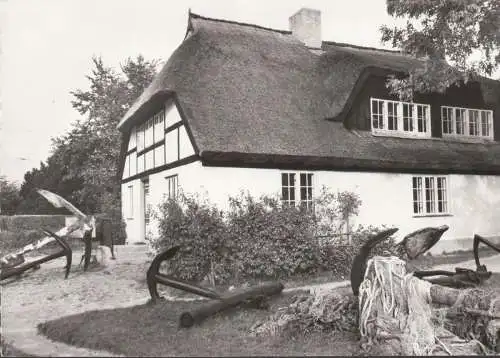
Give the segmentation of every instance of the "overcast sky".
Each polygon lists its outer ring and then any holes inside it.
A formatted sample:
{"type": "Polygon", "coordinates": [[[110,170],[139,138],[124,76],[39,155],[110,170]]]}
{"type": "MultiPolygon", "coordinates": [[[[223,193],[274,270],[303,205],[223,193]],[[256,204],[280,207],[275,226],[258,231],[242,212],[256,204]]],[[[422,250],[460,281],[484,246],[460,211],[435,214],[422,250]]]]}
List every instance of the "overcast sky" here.
{"type": "Polygon", "coordinates": [[[0,175],[5,175],[8,179],[22,182],[24,173],[46,159],[50,152],[50,138],[63,134],[80,115],[71,107],[71,90],[87,88],[88,84],[85,76],[90,73],[92,55],[101,55],[106,65],[117,66],[127,58],[142,54],[147,59],[167,59],[183,39],[186,30],[188,10],[205,16],[226,19],[280,29],[288,29],[288,17],[302,7],[314,8],[322,11],[322,39],[368,46],[382,47],[378,29],[381,24],[392,24],[392,20],[386,13],[384,0],[284,0],[280,1],[258,0],[186,0],[182,1],[158,0],[0,0],[0,28],[1,40],[0,83],[2,107],[0,117],[0,175]]]}

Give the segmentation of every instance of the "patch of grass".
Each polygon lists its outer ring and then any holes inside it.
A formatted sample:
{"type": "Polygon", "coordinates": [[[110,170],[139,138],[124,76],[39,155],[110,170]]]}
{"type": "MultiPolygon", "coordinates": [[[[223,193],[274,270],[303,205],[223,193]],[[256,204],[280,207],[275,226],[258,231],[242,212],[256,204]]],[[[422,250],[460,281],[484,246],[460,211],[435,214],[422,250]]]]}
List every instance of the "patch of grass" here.
{"type": "Polygon", "coordinates": [[[273,355],[350,355],[357,354],[359,347],[357,336],[351,333],[332,334],[324,333],[313,333],[296,338],[268,337],[254,337],[249,334],[250,327],[257,322],[262,320],[280,307],[290,304],[293,294],[284,294],[273,299],[269,311],[252,309],[232,309],[209,318],[200,325],[187,329],[178,328],[179,314],[198,306],[200,302],[162,302],[155,305],[149,304],[110,310],[92,311],[47,322],[38,326],[39,331],[51,339],[78,346],[109,351],[116,354],[123,354],[129,356],[236,356],[273,355]]]}

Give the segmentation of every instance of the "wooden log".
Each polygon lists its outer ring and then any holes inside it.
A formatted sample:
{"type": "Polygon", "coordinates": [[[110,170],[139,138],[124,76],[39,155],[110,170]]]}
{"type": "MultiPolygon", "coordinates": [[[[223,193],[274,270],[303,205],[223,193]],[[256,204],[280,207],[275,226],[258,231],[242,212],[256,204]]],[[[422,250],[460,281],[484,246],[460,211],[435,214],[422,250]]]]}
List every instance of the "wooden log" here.
{"type": "Polygon", "coordinates": [[[222,295],[220,299],[209,302],[190,312],[185,312],[180,315],[180,326],[184,328],[190,327],[201,322],[208,317],[213,315],[219,312],[249,300],[258,300],[262,298],[279,294],[284,288],[283,284],[279,282],[271,282],[233,292],[222,295]]]}
{"type": "Polygon", "coordinates": [[[444,304],[450,306],[455,304],[459,296],[462,291],[458,289],[443,286],[435,284],[430,287],[430,295],[433,303],[444,304]]]}

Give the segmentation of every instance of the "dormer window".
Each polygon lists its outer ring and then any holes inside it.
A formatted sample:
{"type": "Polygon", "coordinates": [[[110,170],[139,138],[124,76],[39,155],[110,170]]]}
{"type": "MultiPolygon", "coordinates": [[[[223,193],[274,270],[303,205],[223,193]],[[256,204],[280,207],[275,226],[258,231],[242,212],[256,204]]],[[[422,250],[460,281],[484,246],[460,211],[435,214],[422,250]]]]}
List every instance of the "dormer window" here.
{"type": "Polygon", "coordinates": [[[441,109],[441,116],[443,137],[469,137],[493,139],[493,111],[476,109],[442,106],[441,109]]]}
{"type": "Polygon", "coordinates": [[[371,98],[371,121],[372,133],[378,135],[409,137],[431,137],[430,105],[380,99],[375,98],[371,98]]]}

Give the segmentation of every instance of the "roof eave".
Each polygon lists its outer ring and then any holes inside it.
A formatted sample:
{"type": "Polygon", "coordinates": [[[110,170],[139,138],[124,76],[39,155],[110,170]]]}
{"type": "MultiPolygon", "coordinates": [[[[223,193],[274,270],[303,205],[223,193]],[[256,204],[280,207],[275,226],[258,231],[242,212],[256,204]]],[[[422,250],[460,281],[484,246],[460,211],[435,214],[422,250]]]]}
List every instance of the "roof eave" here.
{"type": "Polygon", "coordinates": [[[363,159],[339,157],[330,157],[295,155],[267,154],[256,153],[202,151],[200,155],[203,166],[258,168],[269,168],[287,170],[330,170],[372,172],[404,173],[421,174],[419,173],[434,174],[464,174],[487,175],[500,175],[500,166],[496,166],[481,164],[469,164],[453,163],[445,164],[441,162],[426,161],[426,163],[402,161],[378,160],[363,159]]]}

